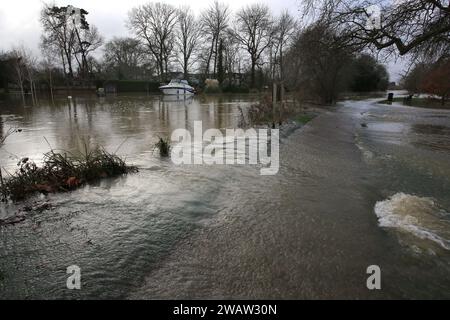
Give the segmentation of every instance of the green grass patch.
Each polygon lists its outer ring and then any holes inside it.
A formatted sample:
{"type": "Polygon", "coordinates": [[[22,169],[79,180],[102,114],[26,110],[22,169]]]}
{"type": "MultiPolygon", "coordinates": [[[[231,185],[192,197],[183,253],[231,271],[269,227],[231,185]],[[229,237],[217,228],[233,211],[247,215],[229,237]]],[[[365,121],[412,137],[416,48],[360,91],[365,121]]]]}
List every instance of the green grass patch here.
{"type": "Polygon", "coordinates": [[[299,123],[304,124],[302,125],[306,124],[315,118],[315,116],[307,114],[301,114],[303,115],[299,115],[295,120],[299,123]]]}
{"type": "Polygon", "coordinates": [[[109,153],[102,149],[97,149],[82,155],[75,155],[66,152],[62,153],[51,151],[44,155],[43,165],[39,167],[27,158],[24,158],[17,164],[19,168],[15,173],[6,178],[1,186],[1,192],[4,198],[16,201],[22,200],[32,195],[40,192],[45,194],[49,193],[70,191],[88,183],[104,178],[112,177],[139,171],[136,167],[127,165],[124,160],[114,154],[109,153]]]}
{"type": "MultiPolygon", "coordinates": [[[[413,97],[410,102],[406,103],[404,103],[404,97],[395,97],[392,102],[395,103],[399,103],[404,105],[409,106],[424,108],[450,109],[450,101],[446,101],[444,105],[443,106],[442,101],[441,99],[431,98],[419,98],[413,97]]],[[[377,103],[382,104],[390,105],[391,103],[387,100],[382,100],[377,103]]]]}

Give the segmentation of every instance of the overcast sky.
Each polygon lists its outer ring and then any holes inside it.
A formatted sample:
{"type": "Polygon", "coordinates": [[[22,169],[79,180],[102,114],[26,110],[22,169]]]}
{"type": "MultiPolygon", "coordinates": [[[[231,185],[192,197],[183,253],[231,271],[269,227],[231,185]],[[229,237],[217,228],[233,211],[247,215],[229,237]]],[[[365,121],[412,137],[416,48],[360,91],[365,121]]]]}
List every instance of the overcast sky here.
{"type": "MultiPolygon", "coordinates": [[[[41,32],[41,27],[39,21],[39,14],[44,2],[39,0],[2,0],[2,4],[0,7],[0,50],[7,50],[14,46],[23,45],[30,48],[37,53],[41,32]]],[[[125,25],[128,13],[130,9],[137,5],[149,2],[148,0],[55,0],[54,2],[61,7],[70,4],[76,7],[83,8],[89,12],[88,18],[88,22],[97,26],[100,32],[107,40],[115,36],[123,36],[130,35],[125,25]]],[[[222,0],[227,3],[233,11],[237,11],[241,7],[248,4],[257,2],[267,4],[271,9],[274,14],[279,14],[282,10],[287,9],[294,16],[299,16],[299,0],[222,0]]],[[[190,5],[194,13],[198,15],[200,11],[211,4],[213,0],[194,1],[178,0],[161,0],[161,2],[165,2],[175,6],[184,5],[190,5]]],[[[389,63],[388,67],[393,81],[398,80],[403,64],[398,63],[389,63]]]]}

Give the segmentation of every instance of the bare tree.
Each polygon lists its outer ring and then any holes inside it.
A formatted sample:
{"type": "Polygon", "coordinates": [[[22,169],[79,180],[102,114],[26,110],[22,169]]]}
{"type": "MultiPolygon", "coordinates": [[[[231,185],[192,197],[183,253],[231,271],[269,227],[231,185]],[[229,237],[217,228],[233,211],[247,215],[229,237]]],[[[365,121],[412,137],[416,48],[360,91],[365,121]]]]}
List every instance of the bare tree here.
{"type": "Polygon", "coordinates": [[[81,28],[79,31],[76,27],[76,32],[78,41],[74,47],[74,55],[78,65],[82,79],[87,79],[89,71],[89,66],[88,62],[90,53],[102,46],[103,42],[103,37],[99,34],[98,29],[94,26],[90,26],[87,28],[81,28]]]}
{"type": "Polygon", "coordinates": [[[206,39],[210,44],[209,48],[205,62],[205,73],[206,77],[209,74],[210,70],[211,59],[214,59],[213,66],[213,75],[216,76],[217,69],[218,55],[218,49],[221,37],[224,35],[228,27],[229,22],[230,12],[229,8],[226,4],[220,3],[216,0],[211,6],[202,13],[201,18],[202,31],[206,35],[206,39]]]}
{"type": "Polygon", "coordinates": [[[128,79],[136,77],[137,70],[144,61],[145,52],[139,40],[131,38],[114,38],[106,43],[104,49],[104,62],[109,70],[113,69],[118,79],[128,79]]]}
{"type": "Polygon", "coordinates": [[[30,52],[32,51],[27,50],[24,48],[22,48],[21,51],[22,58],[24,65],[26,73],[25,74],[29,84],[30,92],[33,105],[37,105],[37,96],[35,80],[36,72],[35,66],[37,65],[37,58],[30,52]]]}
{"type": "Polygon", "coordinates": [[[20,90],[23,102],[25,105],[25,97],[26,91],[30,90],[33,106],[36,102],[35,81],[35,71],[34,67],[37,63],[37,59],[31,54],[31,52],[24,47],[16,47],[11,51],[10,56],[10,60],[14,69],[16,84],[20,90]]]}
{"type": "Polygon", "coordinates": [[[88,57],[90,53],[101,46],[103,39],[100,35],[97,28],[90,26],[86,19],[87,11],[83,9],[76,9],[70,6],[59,7],[49,4],[44,4],[41,14],[40,20],[44,31],[41,41],[41,48],[60,57],[65,72],[68,76],[70,83],[74,78],[74,59],[78,65],[79,75],[82,79],[87,79],[88,67],[88,57]]]}
{"type": "Polygon", "coordinates": [[[412,0],[394,1],[372,0],[368,1],[334,0],[307,0],[309,8],[317,8],[320,12],[320,18],[335,26],[344,32],[356,43],[362,46],[371,46],[379,50],[385,49],[389,53],[393,53],[402,55],[411,54],[415,56],[426,55],[439,59],[440,57],[450,55],[450,4],[448,0],[412,0]]]}
{"type": "Polygon", "coordinates": [[[294,44],[287,54],[285,61],[285,67],[288,86],[292,89],[296,90],[303,98],[314,99],[319,98],[321,103],[331,104],[335,103],[339,94],[345,87],[348,82],[346,77],[351,73],[346,71],[351,61],[353,54],[352,48],[342,44],[343,41],[337,31],[332,29],[327,24],[316,23],[298,33],[294,44]]]}
{"type": "Polygon", "coordinates": [[[225,73],[228,75],[228,81],[231,86],[233,79],[233,73],[240,73],[240,48],[239,44],[234,36],[232,32],[228,32],[225,38],[224,43],[225,73]]]}
{"type": "Polygon", "coordinates": [[[54,64],[50,55],[46,54],[47,53],[43,51],[43,58],[41,61],[41,69],[43,73],[46,77],[47,78],[51,101],[54,102],[53,81],[53,74],[52,69],[54,68],[54,64]]]}
{"type": "Polygon", "coordinates": [[[249,54],[251,63],[251,87],[255,88],[255,69],[260,60],[262,53],[272,44],[273,30],[273,24],[269,10],[269,9],[266,5],[256,4],[252,4],[242,9],[237,13],[234,34],[236,38],[249,54]]]}
{"type": "Polygon", "coordinates": [[[63,68],[68,75],[70,81],[74,78],[73,63],[73,49],[76,43],[75,34],[73,28],[71,28],[70,17],[67,13],[67,7],[59,7],[49,4],[44,4],[44,7],[41,12],[40,20],[44,32],[41,41],[41,46],[47,48],[52,48],[53,52],[58,52],[62,60],[63,68]]]}
{"type": "Polygon", "coordinates": [[[16,84],[20,90],[23,106],[26,102],[25,97],[24,80],[25,82],[25,72],[23,63],[23,59],[19,51],[17,50],[13,50],[10,55],[10,60],[12,63],[15,73],[15,80],[16,84]]]}
{"type": "MultiPolygon", "coordinates": [[[[283,65],[284,49],[289,43],[291,41],[297,25],[295,19],[290,15],[288,11],[284,11],[276,21],[274,32],[274,42],[275,46],[274,59],[277,63],[273,64],[279,66],[279,76],[280,80],[284,81],[283,65]]],[[[271,70],[273,76],[275,76],[275,72],[271,70]]]]}
{"type": "Polygon", "coordinates": [[[177,45],[178,49],[181,54],[180,63],[183,69],[184,76],[187,80],[188,77],[189,69],[192,64],[191,58],[197,48],[197,44],[199,40],[200,36],[200,31],[199,24],[196,20],[194,15],[192,14],[191,10],[188,6],[184,6],[179,9],[177,31],[177,45]]]}
{"type": "Polygon", "coordinates": [[[177,10],[171,5],[163,3],[149,3],[132,9],[129,14],[128,27],[135,33],[138,38],[142,40],[157,62],[160,79],[164,81],[168,72],[169,60],[173,51],[175,34],[175,28],[177,20],[177,10]]]}

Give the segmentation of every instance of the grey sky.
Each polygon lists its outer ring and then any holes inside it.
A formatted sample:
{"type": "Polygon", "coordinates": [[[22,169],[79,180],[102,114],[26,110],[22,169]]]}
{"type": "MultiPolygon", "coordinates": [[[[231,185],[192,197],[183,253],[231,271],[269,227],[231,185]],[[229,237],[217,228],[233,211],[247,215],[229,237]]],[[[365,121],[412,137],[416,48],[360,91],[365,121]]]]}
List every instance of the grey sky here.
{"type": "MultiPolygon", "coordinates": [[[[39,22],[39,14],[44,1],[36,0],[3,0],[0,9],[0,50],[6,50],[10,49],[14,46],[21,45],[31,48],[34,52],[38,52],[38,46],[41,32],[41,28],[39,22]]],[[[125,36],[130,34],[125,25],[129,10],[135,6],[148,2],[148,0],[58,0],[54,1],[57,5],[66,5],[70,4],[76,7],[83,8],[89,12],[88,18],[88,22],[97,26],[100,32],[107,40],[115,36],[125,36]]],[[[282,10],[287,9],[293,16],[299,16],[299,0],[223,0],[234,11],[245,5],[258,2],[267,4],[272,10],[273,14],[279,14],[282,10]]],[[[194,13],[198,15],[200,11],[211,4],[213,0],[199,1],[173,0],[160,0],[164,2],[177,6],[184,5],[190,5],[194,13]]],[[[389,63],[388,67],[393,81],[398,80],[399,74],[403,67],[403,63],[389,63]]]]}

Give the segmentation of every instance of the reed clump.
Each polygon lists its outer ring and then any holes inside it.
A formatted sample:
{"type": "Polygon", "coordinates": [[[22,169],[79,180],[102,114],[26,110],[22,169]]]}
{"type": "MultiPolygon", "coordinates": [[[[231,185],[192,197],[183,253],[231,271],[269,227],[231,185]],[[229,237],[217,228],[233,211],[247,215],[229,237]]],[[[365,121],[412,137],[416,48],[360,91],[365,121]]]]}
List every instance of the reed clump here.
{"type": "Polygon", "coordinates": [[[38,166],[27,158],[21,159],[18,163],[18,170],[3,182],[1,193],[14,201],[22,200],[33,194],[40,193],[48,194],[46,193],[63,192],[73,190],[87,183],[93,182],[100,179],[136,172],[138,171],[136,167],[127,165],[123,159],[116,155],[109,153],[102,149],[97,149],[82,155],[76,155],[66,152],[60,153],[52,150],[44,155],[42,166],[38,166]]]}
{"type": "Polygon", "coordinates": [[[157,143],[156,142],[155,147],[159,149],[160,156],[163,157],[167,157],[169,156],[171,147],[170,140],[166,138],[167,139],[159,137],[159,139],[157,143]]]}

